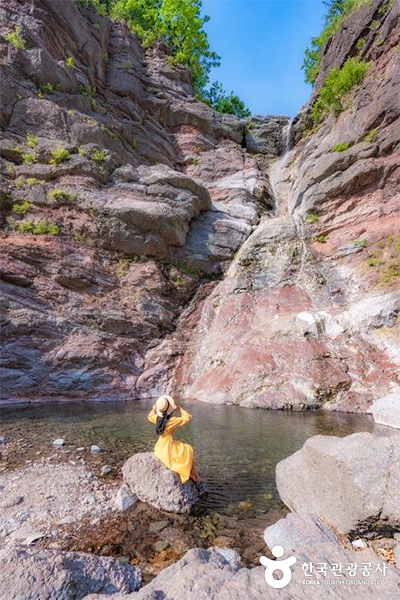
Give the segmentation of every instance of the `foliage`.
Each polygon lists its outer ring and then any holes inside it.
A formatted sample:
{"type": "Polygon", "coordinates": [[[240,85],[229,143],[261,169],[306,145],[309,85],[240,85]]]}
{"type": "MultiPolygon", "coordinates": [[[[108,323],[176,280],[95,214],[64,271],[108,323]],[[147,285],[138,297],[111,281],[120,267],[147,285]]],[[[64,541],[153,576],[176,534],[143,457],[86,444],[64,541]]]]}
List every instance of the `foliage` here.
{"type": "Polygon", "coordinates": [[[21,29],[19,26],[15,26],[14,31],[6,34],[5,37],[6,40],[9,44],[18,49],[23,50],[26,48],[26,43],[22,36],[20,34],[21,29]]]}
{"type": "Polygon", "coordinates": [[[39,183],[39,181],[38,179],[34,177],[31,177],[26,179],[26,183],[30,186],[33,186],[39,183]]]}
{"type": "Polygon", "coordinates": [[[368,246],[369,242],[367,238],[360,238],[358,239],[353,241],[352,244],[355,248],[364,248],[368,246]]]}
{"type": "Polygon", "coordinates": [[[18,177],[18,178],[14,180],[14,186],[18,188],[22,187],[24,184],[24,178],[21,176],[18,177]]]}
{"type": "Polygon", "coordinates": [[[374,128],[375,129],[372,129],[364,136],[363,141],[367,142],[372,143],[374,142],[379,132],[378,129],[374,128]]]}
{"type": "Polygon", "coordinates": [[[336,144],[332,147],[331,152],[342,152],[346,150],[351,147],[354,143],[354,142],[350,141],[352,142],[345,142],[336,144]]]}
{"type": "Polygon", "coordinates": [[[51,155],[50,164],[59,164],[69,159],[69,152],[67,149],[63,148],[59,148],[50,152],[51,155]]]}
{"type": "Polygon", "coordinates": [[[383,45],[385,41],[385,39],[384,38],[380,38],[376,43],[376,46],[379,47],[383,45]]]}
{"type": "Polygon", "coordinates": [[[311,115],[314,125],[320,122],[323,115],[332,109],[336,117],[343,109],[342,99],[344,95],[350,91],[354,86],[362,80],[369,67],[369,63],[363,62],[359,58],[353,57],[347,59],[342,68],[336,67],[330,70],[324,80],[324,82],[319,91],[317,99],[313,106],[311,115]]]}
{"type": "Polygon", "coordinates": [[[124,72],[128,72],[132,67],[132,64],[128,61],[125,60],[122,65],[124,72]]]}
{"type": "Polygon", "coordinates": [[[99,164],[103,162],[106,158],[106,153],[107,152],[96,149],[92,151],[90,158],[95,162],[99,164]]]}
{"type": "Polygon", "coordinates": [[[28,132],[27,135],[27,140],[26,145],[30,148],[35,148],[35,147],[37,144],[37,138],[32,134],[28,132]]]}
{"type": "Polygon", "coordinates": [[[36,156],[35,157],[35,153],[29,152],[25,153],[24,152],[21,156],[22,162],[27,165],[31,165],[34,164],[36,156]]]}
{"type": "Polygon", "coordinates": [[[46,196],[46,199],[50,201],[58,200],[63,201],[72,201],[76,200],[76,194],[70,193],[64,190],[58,188],[54,188],[54,189],[49,191],[46,196]]]}
{"type": "Polygon", "coordinates": [[[320,234],[322,235],[319,235],[315,238],[317,242],[322,243],[326,243],[327,241],[327,237],[329,237],[325,234],[320,234]]]}
{"type": "Polygon", "coordinates": [[[75,68],[75,62],[73,57],[68,57],[65,59],[65,63],[68,68],[75,68]]]}
{"type": "Polygon", "coordinates": [[[313,84],[319,71],[322,49],[324,45],[335,33],[339,28],[345,18],[370,0],[327,0],[325,3],[328,9],[325,19],[325,25],[319,36],[312,38],[310,46],[306,48],[302,67],[305,74],[305,81],[313,84]]]}
{"type": "Polygon", "coordinates": [[[228,95],[221,84],[218,82],[214,82],[208,90],[204,90],[199,96],[200,99],[215,110],[222,113],[231,114],[243,119],[250,116],[251,112],[246,108],[244,102],[232,92],[228,95]]]}
{"type": "Polygon", "coordinates": [[[317,221],[318,221],[318,216],[314,213],[309,213],[304,220],[307,223],[313,223],[317,221]]]}
{"type": "Polygon", "coordinates": [[[40,92],[45,93],[49,93],[53,91],[54,89],[54,85],[50,83],[47,83],[40,86],[39,85],[40,92]]]}
{"type": "Polygon", "coordinates": [[[400,233],[396,238],[393,236],[388,236],[378,244],[374,253],[370,255],[366,261],[367,266],[374,269],[377,277],[377,282],[383,285],[395,283],[400,277],[400,233]]]}
{"type": "Polygon", "coordinates": [[[13,211],[21,215],[25,214],[31,207],[33,205],[26,199],[21,202],[13,204],[13,211]]]}
{"type": "Polygon", "coordinates": [[[135,138],[131,138],[130,143],[131,148],[134,150],[135,150],[137,146],[137,142],[135,138]]]}

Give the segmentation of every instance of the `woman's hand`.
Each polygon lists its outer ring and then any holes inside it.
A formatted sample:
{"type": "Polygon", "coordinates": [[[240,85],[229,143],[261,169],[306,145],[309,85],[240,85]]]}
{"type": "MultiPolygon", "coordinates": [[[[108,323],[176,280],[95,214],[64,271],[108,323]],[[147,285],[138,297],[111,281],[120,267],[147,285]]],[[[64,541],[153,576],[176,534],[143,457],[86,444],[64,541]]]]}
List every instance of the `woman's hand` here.
{"type": "Polygon", "coordinates": [[[152,409],[154,412],[156,409],[156,404],[153,404],[152,409]]]}

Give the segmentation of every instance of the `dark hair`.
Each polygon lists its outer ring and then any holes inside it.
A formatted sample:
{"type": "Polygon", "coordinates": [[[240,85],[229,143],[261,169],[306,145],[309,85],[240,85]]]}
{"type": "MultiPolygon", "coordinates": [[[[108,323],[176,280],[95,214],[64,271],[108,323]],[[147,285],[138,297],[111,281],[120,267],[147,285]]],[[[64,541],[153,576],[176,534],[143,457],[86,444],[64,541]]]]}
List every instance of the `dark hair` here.
{"type": "Polygon", "coordinates": [[[157,435],[161,435],[164,433],[167,421],[170,417],[171,417],[172,413],[168,415],[166,410],[162,417],[158,416],[157,415],[156,427],[156,431],[157,435]]]}

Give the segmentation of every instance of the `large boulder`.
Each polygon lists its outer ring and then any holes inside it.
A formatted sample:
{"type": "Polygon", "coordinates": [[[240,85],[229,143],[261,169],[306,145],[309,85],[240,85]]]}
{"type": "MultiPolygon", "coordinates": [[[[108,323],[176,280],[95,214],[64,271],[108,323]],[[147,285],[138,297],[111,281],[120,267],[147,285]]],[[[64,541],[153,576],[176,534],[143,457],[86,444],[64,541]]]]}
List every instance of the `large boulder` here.
{"type": "Polygon", "coordinates": [[[153,453],[137,453],[126,461],[122,468],[124,482],[128,485],[130,489],[140,500],[149,504],[159,509],[176,513],[188,513],[199,498],[198,487],[190,480],[182,485],[178,475],[166,467],[157,459],[153,453]]]}
{"type": "Polygon", "coordinates": [[[400,429],[400,387],[399,387],[384,397],[379,399],[371,406],[370,411],[372,413],[375,423],[400,429]]]}
{"type": "Polygon", "coordinates": [[[124,594],[138,590],[141,584],[141,574],[139,569],[126,564],[114,559],[82,553],[54,551],[23,547],[10,548],[0,550],[0,598],[6,600],[74,600],[79,600],[89,593],[103,593],[108,595],[120,592],[124,594]]]}
{"type": "MultiPolygon", "coordinates": [[[[385,565],[386,573],[373,574],[378,564],[382,569],[384,563],[369,549],[358,551],[352,550],[349,545],[344,546],[339,538],[319,519],[313,515],[299,515],[291,514],[265,530],[264,538],[270,549],[277,544],[285,549],[284,559],[293,555],[297,559],[292,569],[292,579],[284,589],[273,589],[265,581],[265,568],[260,566],[250,569],[240,567],[240,558],[234,550],[225,548],[192,549],[179,561],[162,572],[138,592],[128,596],[119,594],[112,596],[112,600],[192,600],[240,600],[291,599],[300,600],[308,598],[318,600],[322,598],[349,599],[373,599],[378,596],[389,600],[398,596],[400,573],[389,565],[385,565]],[[358,585],[360,579],[377,579],[385,581],[385,585],[358,585]],[[313,565],[312,577],[305,576],[302,565],[313,565]],[[369,562],[373,571],[370,577],[363,575],[364,564],[367,568],[369,562]],[[357,572],[355,576],[346,568],[350,563],[357,564],[357,572]],[[336,562],[341,568],[341,575],[335,575],[333,570],[336,562]],[[342,585],[328,584],[335,580],[342,585]],[[321,569],[326,564],[326,570],[321,569]]],[[[106,595],[89,595],[85,600],[107,600],[106,595]]]]}
{"type": "Polygon", "coordinates": [[[400,436],[376,437],[369,433],[358,433],[343,438],[321,435],[310,438],[298,452],[278,463],[276,470],[277,487],[282,500],[292,511],[300,513],[314,513],[332,525],[341,533],[356,532],[361,533],[373,524],[375,528],[391,528],[400,526],[400,436]]]}

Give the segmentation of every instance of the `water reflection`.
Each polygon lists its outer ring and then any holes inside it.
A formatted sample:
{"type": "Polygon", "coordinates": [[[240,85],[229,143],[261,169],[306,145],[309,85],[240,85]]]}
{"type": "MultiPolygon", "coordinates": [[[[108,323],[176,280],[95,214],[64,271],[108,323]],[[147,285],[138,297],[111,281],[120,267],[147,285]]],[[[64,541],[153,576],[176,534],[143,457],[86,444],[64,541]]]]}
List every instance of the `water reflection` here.
{"type": "MultiPolygon", "coordinates": [[[[177,432],[177,437],[193,445],[200,472],[208,479],[211,490],[204,502],[206,507],[228,514],[241,514],[247,510],[260,514],[276,509],[280,503],[275,484],[275,465],[281,460],[299,449],[309,437],[319,434],[343,436],[359,431],[373,431],[373,422],[370,416],[320,412],[285,412],[242,409],[234,406],[213,405],[192,401],[186,401],[181,404],[194,415],[192,422],[177,432]]],[[[70,444],[75,446],[97,444],[106,452],[107,462],[120,465],[129,456],[135,452],[152,450],[156,439],[153,426],[145,419],[151,406],[151,401],[136,401],[129,403],[83,403],[51,404],[15,409],[1,409],[2,429],[5,435],[28,438],[38,448],[49,445],[55,438],[62,437],[70,444]]]]}

